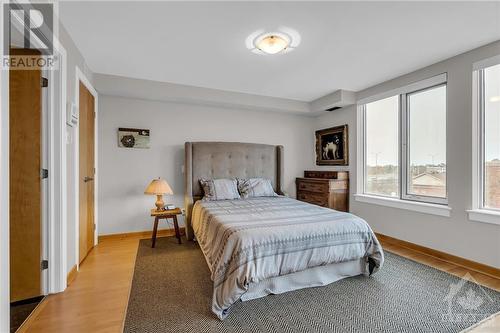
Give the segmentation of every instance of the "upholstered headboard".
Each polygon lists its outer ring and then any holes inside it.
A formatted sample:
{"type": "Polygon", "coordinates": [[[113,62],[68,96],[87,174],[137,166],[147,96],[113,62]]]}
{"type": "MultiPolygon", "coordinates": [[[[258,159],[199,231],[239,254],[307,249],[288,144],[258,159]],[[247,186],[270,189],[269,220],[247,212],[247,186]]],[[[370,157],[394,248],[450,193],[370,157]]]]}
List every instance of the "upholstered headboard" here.
{"type": "Polygon", "coordinates": [[[203,191],[199,183],[199,179],[204,178],[210,179],[239,177],[240,178],[263,177],[271,180],[276,193],[282,194],[283,178],[284,169],[283,162],[283,146],[278,146],[261,144],[226,142],[185,142],[185,184],[186,234],[188,239],[193,239],[193,233],[191,225],[191,214],[193,205],[195,201],[203,198],[203,191]]]}

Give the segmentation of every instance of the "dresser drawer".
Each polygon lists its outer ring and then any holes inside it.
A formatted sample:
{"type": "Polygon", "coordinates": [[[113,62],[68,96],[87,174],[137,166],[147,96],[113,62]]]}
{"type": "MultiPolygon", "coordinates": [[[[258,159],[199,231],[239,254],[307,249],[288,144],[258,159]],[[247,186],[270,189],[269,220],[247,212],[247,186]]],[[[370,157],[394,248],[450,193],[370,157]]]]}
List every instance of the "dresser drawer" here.
{"type": "Polygon", "coordinates": [[[298,200],[321,206],[326,207],[328,207],[328,197],[323,195],[304,192],[299,191],[297,194],[297,198],[298,200]]]}
{"type": "Polygon", "coordinates": [[[299,191],[306,191],[316,193],[328,193],[329,191],[329,183],[327,182],[310,182],[299,180],[297,186],[299,191]]]}
{"type": "Polygon", "coordinates": [[[349,209],[349,181],[348,172],[342,171],[305,171],[305,177],[296,177],[296,186],[297,200],[341,211],[347,212],[349,209]],[[312,179],[311,176],[317,177],[312,179]]]}
{"type": "Polygon", "coordinates": [[[329,179],[344,180],[348,179],[348,172],[344,171],[304,171],[304,177],[307,178],[329,179]]]}

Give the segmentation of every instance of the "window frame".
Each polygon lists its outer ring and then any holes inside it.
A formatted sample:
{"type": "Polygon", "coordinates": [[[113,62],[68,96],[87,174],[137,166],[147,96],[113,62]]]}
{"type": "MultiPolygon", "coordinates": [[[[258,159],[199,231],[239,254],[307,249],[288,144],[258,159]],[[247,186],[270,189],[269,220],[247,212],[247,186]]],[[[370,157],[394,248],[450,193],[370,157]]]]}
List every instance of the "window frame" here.
{"type": "Polygon", "coordinates": [[[479,199],[478,208],[481,209],[489,210],[485,205],[486,184],[485,181],[485,169],[486,165],[485,156],[485,151],[486,147],[485,140],[485,79],[484,67],[478,71],[477,91],[478,93],[478,133],[476,134],[478,142],[478,146],[477,146],[479,150],[478,154],[479,160],[478,162],[479,166],[479,172],[478,176],[479,186],[478,201],[479,199]]]}
{"type": "MultiPolygon", "coordinates": [[[[407,192],[409,183],[408,176],[408,163],[409,159],[408,138],[409,130],[408,132],[409,121],[407,104],[409,95],[442,86],[446,86],[446,120],[448,117],[448,102],[447,73],[442,73],[426,79],[374,96],[359,100],[357,104],[358,115],[358,161],[357,170],[358,178],[356,200],[364,202],[373,203],[389,206],[400,206],[405,209],[411,209],[412,203],[414,204],[413,210],[420,211],[443,216],[449,216],[451,210],[448,206],[448,171],[446,178],[446,198],[426,196],[411,194],[407,192]],[[366,104],[367,104],[398,95],[399,99],[398,113],[399,135],[398,147],[399,151],[399,197],[394,197],[366,192],[367,170],[366,164],[367,160],[366,151],[367,146],[366,137],[366,104]],[[424,211],[421,207],[425,207],[424,211]]],[[[448,130],[448,121],[446,121],[446,130],[448,130]]],[[[446,152],[446,159],[448,162],[448,152],[446,152]]]]}
{"type": "MultiPolygon", "coordinates": [[[[396,199],[401,197],[401,171],[400,168],[398,174],[399,186],[399,193],[398,197],[394,197],[386,194],[379,193],[375,193],[367,192],[366,180],[368,179],[368,171],[366,167],[367,155],[366,132],[366,104],[369,104],[365,103],[361,106],[362,110],[362,114],[363,138],[362,142],[363,150],[363,164],[362,166],[363,170],[362,193],[371,196],[382,197],[380,198],[396,199]]],[[[398,161],[401,165],[401,152],[400,145],[398,142],[398,161]]],[[[401,119],[401,115],[399,111],[399,107],[398,105],[397,123],[400,124],[401,119]]],[[[393,95],[391,96],[386,96],[382,98],[372,101],[371,103],[392,97],[397,95],[393,95]]],[[[401,131],[398,127],[398,136],[401,137],[401,131]]],[[[399,99],[399,105],[401,102],[400,97],[399,99]]]]}
{"type": "MultiPolygon", "coordinates": [[[[445,111],[447,119],[448,110],[447,95],[447,82],[440,83],[409,92],[400,95],[400,112],[401,116],[400,129],[401,134],[400,143],[401,163],[400,167],[401,179],[400,185],[401,199],[407,200],[446,205],[448,204],[448,172],[446,172],[446,180],[445,197],[438,197],[413,194],[409,192],[410,184],[410,146],[409,139],[410,131],[409,100],[408,96],[445,86],[446,92],[445,111]]],[[[446,118],[445,128],[447,133],[448,127],[446,118]]],[[[445,148],[447,152],[447,134],[446,136],[445,148]]],[[[448,160],[446,155],[446,162],[448,160]]]]}
{"type": "Polygon", "coordinates": [[[498,65],[500,65],[500,55],[478,62],[473,65],[472,96],[473,96],[472,103],[472,209],[468,210],[469,220],[500,225],[500,208],[485,207],[485,192],[486,190],[485,181],[485,110],[486,106],[485,101],[485,77],[484,72],[486,68],[498,65]]]}

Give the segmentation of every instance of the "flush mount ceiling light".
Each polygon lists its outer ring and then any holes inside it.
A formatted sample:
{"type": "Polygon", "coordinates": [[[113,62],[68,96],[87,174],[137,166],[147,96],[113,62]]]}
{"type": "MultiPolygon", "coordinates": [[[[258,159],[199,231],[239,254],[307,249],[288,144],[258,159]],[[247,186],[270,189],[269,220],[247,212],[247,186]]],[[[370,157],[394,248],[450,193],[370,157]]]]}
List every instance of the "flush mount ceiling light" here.
{"type": "Polygon", "coordinates": [[[255,47],[259,50],[267,54],[276,54],[286,50],[290,44],[290,40],[287,35],[276,33],[268,33],[270,34],[265,34],[258,37],[254,42],[255,47]]]}
{"type": "Polygon", "coordinates": [[[500,102],[500,95],[496,96],[494,96],[490,98],[490,102],[500,102]]]}
{"type": "Polygon", "coordinates": [[[256,31],[248,36],[246,40],[246,45],[248,49],[257,54],[265,54],[270,55],[277,54],[288,53],[295,49],[300,44],[300,35],[293,29],[285,27],[281,27],[274,32],[266,32],[263,30],[256,31]]]}

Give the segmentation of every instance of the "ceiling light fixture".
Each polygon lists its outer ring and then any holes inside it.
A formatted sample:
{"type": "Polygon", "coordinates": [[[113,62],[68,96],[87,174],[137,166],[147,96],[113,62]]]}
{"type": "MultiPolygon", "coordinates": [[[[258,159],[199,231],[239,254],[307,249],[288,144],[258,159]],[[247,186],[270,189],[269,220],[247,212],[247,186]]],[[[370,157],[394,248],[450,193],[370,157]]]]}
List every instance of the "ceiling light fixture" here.
{"type": "Polygon", "coordinates": [[[268,55],[288,53],[295,49],[300,44],[301,38],[296,30],[286,27],[280,27],[274,32],[266,32],[262,29],[254,32],[247,37],[245,43],[248,49],[255,54],[268,55]]]}
{"type": "Polygon", "coordinates": [[[273,33],[265,34],[257,38],[254,42],[255,47],[261,51],[267,54],[276,54],[281,52],[287,49],[290,44],[290,39],[283,34],[273,33]]]}
{"type": "Polygon", "coordinates": [[[490,102],[500,102],[500,95],[496,96],[494,96],[490,98],[490,102]]]}

